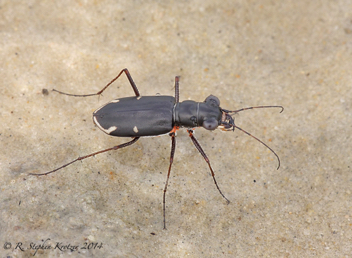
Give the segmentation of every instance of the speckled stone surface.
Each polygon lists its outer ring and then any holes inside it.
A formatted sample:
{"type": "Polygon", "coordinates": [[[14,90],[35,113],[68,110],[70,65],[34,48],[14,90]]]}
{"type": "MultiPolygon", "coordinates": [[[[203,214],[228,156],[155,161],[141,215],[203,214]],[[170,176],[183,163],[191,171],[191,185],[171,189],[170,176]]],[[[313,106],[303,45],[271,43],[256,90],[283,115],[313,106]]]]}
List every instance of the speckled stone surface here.
{"type": "Polygon", "coordinates": [[[352,257],[352,172],[351,165],[352,103],[352,1],[220,1],[53,1],[0,1],[0,55],[2,62],[0,70],[0,146],[1,185],[0,254],[4,257],[106,257],[352,257]],[[180,99],[203,101],[210,93],[220,97],[222,108],[233,109],[261,105],[282,105],[286,108],[282,114],[276,109],[260,109],[241,112],[236,117],[236,124],[265,142],[281,157],[281,167],[278,171],[276,157],[261,144],[238,130],[228,132],[197,130],[195,135],[210,158],[219,186],[230,202],[228,206],[215,187],[206,164],[195,148],[184,130],[178,133],[176,153],[167,195],[167,230],[162,229],[162,198],[170,154],[170,137],[144,138],[129,148],[96,156],[74,164],[48,176],[36,177],[27,174],[46,172],[78,157],[125,142],[130,139],[108,137],[92,123],[92,112],[109,100],[134,94],[126,78],[122,77],[101,97],[77,98],[56,94],[51,88],[78,94],[96,93],[125,67],[129,69],[142,95],[173,94],[174,76],[180,75],[180,99]],[[48,89],[48,95],[43,94],[42,89],[48,89]]]}

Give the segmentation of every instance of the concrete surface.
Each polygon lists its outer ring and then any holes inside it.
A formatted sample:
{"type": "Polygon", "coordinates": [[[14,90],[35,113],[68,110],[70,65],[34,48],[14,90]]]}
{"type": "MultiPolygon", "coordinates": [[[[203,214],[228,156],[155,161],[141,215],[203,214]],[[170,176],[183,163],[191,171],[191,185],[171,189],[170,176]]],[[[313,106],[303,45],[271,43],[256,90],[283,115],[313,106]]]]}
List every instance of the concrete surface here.
{"type": "Polygon", "coordinates": [[[352,257],[352,174],[351,163],[352,103],[352,1],[334,1],[187,1],[5,1],[0,2],[1,107],[0,142],[1,183],[0,252],[3,257],[105,257],[352,257]],[[277,161],[272,153],[258,142],[239,131],[223,133],[197,130],[195,135],[210,158],[221,190],[231,202],[228,206],[216,189],[205,162],[192,145],[186,131],[178,132],[175,159],[167,195],[167,230],[162,229],[162,197],[170,152],[170,137],[145,138],[129,148],[104,154],[79,162],[51,175],[38,178],[27,174],[49,171],[80,156],[125,142],[129,139],[109,137],[93,125],[91,115],[94,110],[109,100],[134,94],[125,77],[120,78],[102,97],[76,98],[57,94],[50,89],[80,94],[97,92],[125,67],[129,69],[142,95],[173,94],[174,77],[180,74],[180,98],[202,101],[210,94],[219,96],[222,108],[233,109],[261,105],[282,105],[286,108],[282,114],[276,109],[260,109],[243,112],[235,116],[237,125],[264,141],[281,157],[281,168],[276,171],[277,161]],[[41,89],[49,89],[49,95],[44,95],[41,89]]]}

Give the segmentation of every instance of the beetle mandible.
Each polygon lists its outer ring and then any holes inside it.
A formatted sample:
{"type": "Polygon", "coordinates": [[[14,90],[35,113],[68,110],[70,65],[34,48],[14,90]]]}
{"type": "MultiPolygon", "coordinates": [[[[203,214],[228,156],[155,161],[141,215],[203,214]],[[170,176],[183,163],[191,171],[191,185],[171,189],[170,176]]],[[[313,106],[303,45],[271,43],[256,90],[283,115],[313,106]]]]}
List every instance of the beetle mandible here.
{"type": "Polygon", "coordinates": [[[171,151],[168,171],[163,193],[163,225],[166,230],[166,194],[176,146],[176,132],[179,128],[183,127],[187,128],[189,136],[196,148],[203,157],[207,163],[216,187],[223,198],[230,203],[218,186],[213,169],[207,156],[193,134],[194,127],[202,127],[208,130],[214,130],[218,128],[225,131],[234,131],[235,128],[254,138],[270,150],[276,157],[278,161],[278,170],[280,166],[280,160],[278,155],[266,144],[246,131],[235,125],[233,117],[230,115],[246,110],[258,108],[281,108],[280,114],[284,109],[282,106],[260,106],[244,108],[232,111],[221,108],[219,99],[215,96],[211,95],[206,98],[204,102],[199,102],[188,100],[181,102],[179,100],[179,76],[175,76],[175,97],[169,96],[141,96],[127,68],[125,68],[110,82],[101,90],[96,93],[83,95],[69,94],[53,89],[53,91],[70,96],[78,97],[99,96],[115,81],[124,73],[127,77],[136,96],[122,98],[113,100],[99,108],[93,112],[93,121],[102,131],[111,136],[124,137],[133,137],[131,141],[78,158],[51,171],[38,174],[30,173],[30,175],[42,176],[50,174],[81,160],[112,150],[117,150],[134,144],[140,137],[167,134],[171,137],[171,151]]]}

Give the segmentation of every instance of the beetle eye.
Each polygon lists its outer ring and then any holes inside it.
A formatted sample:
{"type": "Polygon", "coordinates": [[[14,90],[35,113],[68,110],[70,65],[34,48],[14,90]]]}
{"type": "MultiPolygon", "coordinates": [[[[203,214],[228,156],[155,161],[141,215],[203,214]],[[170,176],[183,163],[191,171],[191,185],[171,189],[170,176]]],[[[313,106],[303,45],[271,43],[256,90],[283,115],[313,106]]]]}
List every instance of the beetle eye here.
{"type": "Polygon", "coordinates": [[[209,105],[216,106],[220,106],[220,100],[215,96],[211,95],[207,97],[204,102],[209,103],[211,104],[209,105]]]}
{"type": "Polygon", "coordinates": [[[210,118],[205,120],[204,119],[203,126],[204,128],[208,130],[215,130],[218,126],[218,121],[214,118],[210,118]]]}

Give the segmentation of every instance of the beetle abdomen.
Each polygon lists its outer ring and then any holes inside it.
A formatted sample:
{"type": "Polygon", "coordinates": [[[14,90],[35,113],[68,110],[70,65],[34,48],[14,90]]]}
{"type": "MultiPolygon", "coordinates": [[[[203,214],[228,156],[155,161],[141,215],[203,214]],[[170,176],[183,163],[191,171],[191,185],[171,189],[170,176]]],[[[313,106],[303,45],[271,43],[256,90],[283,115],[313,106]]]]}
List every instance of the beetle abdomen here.
{"type": "Polygon", "coordinates": [[[126,137],[151,136],[165,134],[171,131],[173,127],[173,110],[175,103],[175,98],[171,96],[140,96],[138,97],[128,97],[115,100],[112,101],[98,109],[93,114],[93,121],[101,130],[108,134],[113,136],[126,137]]]}

